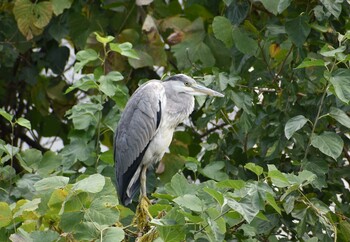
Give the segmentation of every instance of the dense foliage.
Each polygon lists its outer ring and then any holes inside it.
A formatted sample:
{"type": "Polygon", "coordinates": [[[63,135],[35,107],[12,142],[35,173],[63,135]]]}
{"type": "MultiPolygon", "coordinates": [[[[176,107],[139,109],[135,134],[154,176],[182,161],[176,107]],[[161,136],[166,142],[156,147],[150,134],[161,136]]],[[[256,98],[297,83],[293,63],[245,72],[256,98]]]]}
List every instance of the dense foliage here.
{"type": "Polygon", "coordinates": [[[0,6],[0,241],[132,241],[141,236],[144,241],[309,241],[347,241],[350,237],[350,172],[349,159],[350,97],[349,2],[344,0],[169,0],[38,0],[2,0],[0,6]],[[130,208],[119,205],[114,185],[113,150],[113,133],[130,94],[144,81],[179,72],[193,76],[201,83],[225,94],[225,98],[197,98],[195,111],[189,120],[176,132],[168,154],[148,177],[149,196],[155,203],[149,208],[153,217],[149,227],[141,229],[132,226],[136,200],[130,208]]]}

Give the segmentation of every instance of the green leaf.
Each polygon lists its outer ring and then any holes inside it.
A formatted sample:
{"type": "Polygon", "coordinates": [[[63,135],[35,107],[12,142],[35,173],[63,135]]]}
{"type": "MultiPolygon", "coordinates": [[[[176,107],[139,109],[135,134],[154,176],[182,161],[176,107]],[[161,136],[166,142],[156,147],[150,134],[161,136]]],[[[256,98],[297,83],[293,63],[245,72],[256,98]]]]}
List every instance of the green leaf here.
{"type": "Polygon", "coordinates": [[[340,15],[342,10],[342,1],[332,0],[321,0],[321,2],[324,6],[331,14],[337,18],[339,18],[340,15]]]}
{"type": "Polygon", "coordinates": [[[98,80],[99,84],[100,83],[99,87],[100,91],[101,91],[109,97],[110,97],[114,96],[117,90],[118,89],[116,84],[114,83],[123,79],[123,77],[120,73],[116,71],[111,71],[113,72],[110,72],[106,75],[102,75],[98,80]]]}
{"type": "Polygon", "coordinates": [[[113,36],[109,36],[103,37],[96,32],[93,33],[96,35],[96,40],[101,43],[105,46],[106,46],[106,44],[114,40],[114,37],[113,36]]]}
{"type": "Polygon", "coordinates": [[[166,190],[170,195],[177,196],[182,196],[186,194],[193,194],[191,193],[195,192],[195,186],[194,188],[193,184],[189,184],[185,177],[183,175],[176,173],[172,178],[170,184],[168,183],[165,188],[166,188],[166,190]]]}
{"type": "Polygon", "coordinates": [[[119,242],[124,240],[125,234],[124,230],[122,228],[118,227],[110,227],[105,230],[103,235],[102,240],[98,240],[96,241],[103,242],[119,242]]]}
{"type": "Polygon", "coordinates": [[[92,61],[94,61],[98,59],[99,57],[98,53],[95,50],[91,49],[80,50],[76,55],[76,60],[79,61],[75,63],[74,68],[75,72],[79,72],[86,64],[92,61]]]}
{"type": "Polygon", "coordinates": [[[107,195],[109,196],[104,196],[95,198],[92,202],[89,208],[85,213],[85,218],[101,225],[107,225],[109,226],[114,224],[118,221],[119,217],[119,211],[116,206],[117,204],[118,206],[118,201],[115,196],[107,195]]]}
{"type": "Polygon", "coordinates": [[[253,100],[251,96],[243,92],[235,92],[230,90],[230,93],[229,91],[232,100],[238,108],[241,108],[250,115],[254,115],[254,114],[251,109],[252,109],[252,104],[253,100]]]}
{"type": "Polygon", "coordinates": [[[62,156],[58,155],[55,152],[51,151],[47,151],[43,156],[38,167],[37,172],[40,176],[45,177],[54,172],[61,166],[62,156]]]}
{"type": "Polygon", "coordinates": [[[230,180],[224,180],[220,182],[217,183],[217,187],[220,188],[227,188],[236,189],[238,190],[244,187],[245,186],[245,182],[242,180],[234,180],[228,179],[230,180]]]}
{"type": "Polygon", "coordinates": [[[266,10],[276,15],[283,12],[289,6],[291,2],[291,0],[257,0],[259,1],[263,4],[266,10]]]}
{"type": "Polygon", "coordinates": [[[37,192],[43,192],[56,189],[59,188],[65,187],[68,183],[69,182],[69,178],[68,177],[60,176],[54,176],[52,177],[47,177],[42,179],[34,184],[34,187],[37,192]]]}
{"type": "Polygon", "coordinates": [[[276,211],[281,215],[281,210],[279,206],[277,204],[272,194],[268,193],[266,193],[266,200],[268,204],[272,206],[275,210],[276,211]]]}
{"type": "Polygon", "coordinates": [[[98,224],[91,222],[83,222],[81,223],[80,223],[75,226],[74,237],[77,241],[93,241],[100,237],[101,234],[100,233],[101,230],[106,229],[105,227],[101,228],[98,224]]]}
{"type": "Polygon", "coordinates": [[[52,4],[53,13],[57,16],[63,13],[64,9],[69,9],[71,7],[73,0],[50,0],[52,4]]]}
{"type": "Polygon", "coordinates": [[[114,154],[113,150],[109,150],[107,151],[102,153],[100,157],[100,160],[110,165],[114,165],[114,154]]]}
{"type": "Polygon", "coordinates": [[[212,50],[206,44],[201,41],[203,40],[195,40],[191,41],[185,41],[173,46],[171,49],[178,63],[178,67],[181,69],[186,69],[184,68],[190,67],[195,63],[199,61],[203,66],[204,67],[212,67],[215,63],[215,59],[213,55],[212,50]]]}
{"type": "Polygon", "coordinates": [[[76,226],[82,222],[84,217],[84,212],[80,211],[71,212],[67,212],[65,211],[61,216],[60,222],[59,225],[63,230],[63,231],[70,232],[74,231],[76,226]]]}
{"type": "Polygon", "coordinates": [[[340,46],[339,48],[335,49],[328,45],[324,45],[321,50],[320,53],[322,56],[329,57],[335,57],[339,54],[343,53],[346,49],[346,47],[344,46],[340,46]]]}
{"type": "Polygon", "coordinates": [[[231,48],[233,45],[233,40],[232,33],[233,27],[230,21],[226,18],[222,16],[216,16],[213,21],[212,25],[214,34],[216,38],[220,40],[225,44],[227,48],[231,48]]]}
{"type": "Polygon", "coordinates": [[[350,223],[345,220],[341,220],[339,224],[339,229],[340,237],[344,240],[342,241],[346,241],[349,237],[350,239],[350,223]]]}
{"type": "Polygon", "coordinates": [[[323,153],[331,157],[336,160],[341,154],[343,149],[344,143],[342,139],[335,133],[326,131],[320,135],[313,135],[311,141],[311,145],[318,149],[323,153]]]}
{"type": "Polygon", "coordinates": [[[17,124],[30,130],[31,129],[31,125],[30,121],[26,119],[21,117],[22,118],[20,118],[17,120],[16,121],[17,124]]]}
{"type": "Polygon", "coordinates": [[[19,158],[21,165],[30,172],[36,171],[37,170],[42,159],[42,153],[38,150],[31,148],[33,149],[28,149],[22,152],[20,157],[19,158]]]}
{"type": "Polygon", "coordinates": [[[350,71],[349,69],[345,69],[339,68],[339,69],[332,73],[330,80],[329,80],[333,87],[336,95],[341,101],[348,104],[350,101],[350,71]]]}
{"type": "Polygon", "coordinates": [[[201,200],[195,195],[191,194],[186,194],[183,196],[181,196],[174,199],[173,201],[178,204],[178,205],[189,209],[196,212],[202,212],[203,210],[203,204],[201,200]]]}
{"type": "Polygon", "coordinates": [[[286,138],[289,139],[293,136],[294,133],[300,129],[307,123],[308,119],[307,119],[302,115],[298,115],[288,120],[285,126],[284,131],[286,138]]]}
{"type": "Polygon", "coordinates": [[[8,113],[2,108],[0,108],[0,115],[2,116],[11,123],[12,123],[13,117],[14,116],[8,113]]]}
{"type": "Polygon", "coordinates": [[[241,1],[231,0],[232,4],[231,2],[226,10],[226,15],[227,17],[233,25],[238,26],[246,19],[248,14],[250,10],[250,6],[248,2],[244,1],[241,1]]]}
{"type": "Polygon", "coordinates": [[[222,216],[222,215],[218,209],[214,207],[211,207],[207,209],[206,212],[209,216],[208,221],[209,226],[205,228],[209,236],[212,240],[213,241],[224,241],[226,230],[226,224],[225,220],[222,216]]]}
{"type": "Polygon", "coordinates": [[[330,112],[330,116],[336,120],[341,124],[348,128],[350,128],[350,118],[343,110],[333,107],[331,107],[330,112]]]}
{"type": "Polygon", "coordinates": [[[51,242],[59,240],[60,236],[56,231],[48,230],[44,231],[33,231],[30,235],[30,236],[33,240],[34,241],[46,241],[51,242]]]}
{"type": "Polygon", "coordinates": [[[74,82],[73,85],[68,88],[65,93],[66,94],[78,88],[79,89],[84,91],[88,91],[90,89],[97,89],[98,87],[97,83],[93,80],[93,75],[88,75],[84,76],[80,79],[74,82]]]}
{"type": "Polygon", "coordinates": [[[213,197],[220,205],[221,207],[224,203],[224,198],[223,194],[212,188],[206,187],[204,187],[203,190],[204,191],[213,197]]]}
{"type": "Polygon", "coordinates": [[[38,206],[41,202],[41,198],[36,198],[31,201],[25,200],[25,203],[21,205],[19,209],[14,213],[13,217],[16,218],[23,215],[23,212],[34,211],[38,208],[38,206]]]}
{"type": "Polygon", "coordinates": [[[210,163],[201,170],[201,173],[206,176],[217,181],[220,181],[228,179],[228,175],[223,171],[222,170],[225,166],[225,162],[223,161],[218,161],[216,162],[212,162],[210,163]]]}
{"type": "Polygon", "coordinates": [[[299,16],[286,22],[285,24],[285,28],[288,35],[292,41],[297,47],[301,47],[303,45],[307,38],[310,32],[311,28],[308,23],[308,16],[306,15],[301,15],[299,16]]]}
{"type": "Polygon", "coordinates": [[[227,199],[227,205],[236,211],[243,216],[244,219],[249,223],[252,221],[259,212],[259,211],[256,207],[252,206],[252,203],[247,201],[249,200],[247,199],[243,199],[238,202],[234,199],[227,199]]]}
{"type": "Polygon", "coordinates": [[[325,66],[325,62],[321,59],[313,59],[307,58],[305,59],[304,59],[302,63],[296,67],[296,69],[312,67],[319,66],[325,66]]]}
{"type": "Polygon", "coordinates": [[[105,184],[105,179],[102,175],[98,174],[93,174],[84,179],[79,181],[73,185],[72,190],[73,191],[81,191],[85,192],[94,193],[100,192],[103,188],[105,184]]]}
{"type": "Polygon", "coordinates": [[[125,42],[120,44],[116,43],[110,43],[109,45],[111,50],[119,53],[124,56],[128,57],[132,59],[136,59],[138,60],[141,58],[137,55],[139,54],[133,49],[131,48],[133,47],[131,43],[127,42],[125,42]]]}
{"type": "Polygon", "coordinates": [[[6,202],[0,202],[0,228],[5,227],[11,223],[12,219],[12,212],[9,206],[6,202]]]}
{"type": "Polygon", "coordinates": [[[182,241],[184,240],[186,235],[185,230],[185,220],[184,216],[181,212],[177,211],[179,210],[174,208],[166,214],[163,218],[159,219],[152,219],[151,223],[156,225],[160,236],[163,240],[164,241],[175,242],[182,241]]]}
{"type": "Polygon", "coordinates": [[[90,103],[80,103],[76,105],[71,109],[72,110],[67,111],[68,119],[72,119],[75,129],[82,130],[86,129],[91,125],[95,125],[97,122],[97,112],[101,111],[104,107],[100,104],[90,103]]]}
{"type": "Polygon", "coordinates": [[[154,62],[152,56],[146,52],[144,51],[138,51],[138,59],[130,58],[128,60],[129,64],[135,69],[141,68],[144,67],[149,67],[153,66],[154,62]]]}
{"type": "Polygon", "coordinates": [[[259,176],[263,173],[263,169],[262,167],[257,165],[253,163],[247,163],[244,167],[249,170],[253,172],[258,176],[259,176]]]}
{"type": "Polygon", "coordinates": [[[287,177],[274,166],[276,165],[268,165],[268,177],[270,177],[273,184],[278,187],[282,187],[281,188],[289,186],[290,184],[288,181],[287,177]]]}
{"type": "Polygon", "coordinates": [[[252,55],[256,54],[256,53],[258,49],[258,45],[257,41],[250,37],[248,35],[245,31],[243,31],[236,27],[236,28],[233,29],[233,38],[236,48],[241,52],[245,54],[252,55]]]}

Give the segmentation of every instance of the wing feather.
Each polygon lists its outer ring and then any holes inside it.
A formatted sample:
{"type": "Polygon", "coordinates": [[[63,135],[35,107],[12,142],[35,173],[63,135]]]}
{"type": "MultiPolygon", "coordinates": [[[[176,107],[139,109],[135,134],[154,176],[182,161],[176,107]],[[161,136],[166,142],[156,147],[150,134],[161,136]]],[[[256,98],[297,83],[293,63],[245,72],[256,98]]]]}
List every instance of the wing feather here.
{"type": "Polygon", "coordinates": [[[115,162],[117,186],[118,193],[122,203],[127,204],[131,201],[131,197],[136,193],[140,185],[139,177],[133,178],[137,172],[141,164],[144,155],[150,142],[156,133],[161,119],[161,106],[165,104],[165,91],[160,81],[149,81],[137,89],[136,91],[129,100],[123,112],[116,131],[114,145],[115,162]],[[128,186],[132,188],[131,195],[126,193],[128,186]],[[130,182],[136,183],[129,186],[130,182]]]}

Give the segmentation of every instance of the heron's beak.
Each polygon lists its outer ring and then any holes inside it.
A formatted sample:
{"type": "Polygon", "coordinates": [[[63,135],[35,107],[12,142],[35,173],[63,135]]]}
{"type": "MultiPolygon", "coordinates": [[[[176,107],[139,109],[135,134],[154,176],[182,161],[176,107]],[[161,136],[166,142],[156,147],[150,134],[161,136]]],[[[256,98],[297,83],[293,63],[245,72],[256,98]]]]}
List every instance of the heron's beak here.
{"type": "Polygon", "coordinates": [[[196,83],[197,84],[193,84],[192,87],[194,92],[192,93],[195,95],[207,95],[220,97],[224,97],[224,95],[220,93],[209,88],[203,86],[196,83]]]}

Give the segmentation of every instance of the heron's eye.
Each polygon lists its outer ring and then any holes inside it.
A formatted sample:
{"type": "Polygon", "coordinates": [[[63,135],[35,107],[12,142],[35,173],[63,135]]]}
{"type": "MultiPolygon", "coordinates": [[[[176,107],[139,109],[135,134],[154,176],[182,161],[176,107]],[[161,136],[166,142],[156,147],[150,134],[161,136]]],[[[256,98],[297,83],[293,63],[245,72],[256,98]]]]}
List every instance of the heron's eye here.
{"type": "Polygon", "coordinates": [[[190,83],[188,82],[183,83],[186,85],[184,86],[190,86],[190,83]]]}

